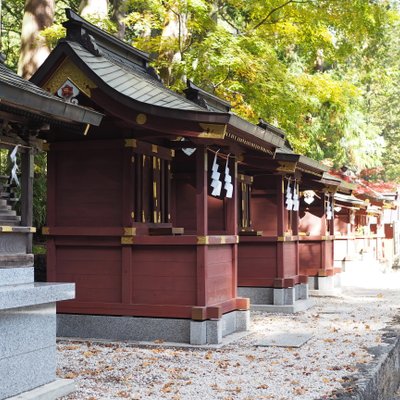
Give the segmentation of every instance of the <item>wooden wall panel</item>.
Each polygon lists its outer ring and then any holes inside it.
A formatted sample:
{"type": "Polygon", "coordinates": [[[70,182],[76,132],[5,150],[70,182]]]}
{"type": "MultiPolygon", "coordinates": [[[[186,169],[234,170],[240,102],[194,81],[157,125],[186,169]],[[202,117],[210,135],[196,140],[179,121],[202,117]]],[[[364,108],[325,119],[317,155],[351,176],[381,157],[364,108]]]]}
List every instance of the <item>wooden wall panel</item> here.
{"type": "Polygon", "coordinates": [[[297,275],[297,267],[296,263],[297,249],[297,243],[294,243],[288,242],[283,244],[284,246],[283,258],[284,272],[284,277],[287,278],[294,277],[292,276],[297,275]]]}
{"type": "Polygon", "coordinates": [[[333,267],[334,247],[334,241],[332,240],[328,240],[323,243],[323,244],[325,247],[325,259],[323,262],[323,266],[322,266],[325,270],[332,269],[333,267]]]}
{"type": "Polygon", "coordinates": [[[85,246],[79,247],[67,246],[57,246],[56,251],[56,274],[58,282],[76,282],[76,301],[117,302],[121,302],[121,252],[119,248],[107,247],[97,248],[85,246]]]}
{"type": "Polygon", "coordinates": [[[238,253],[238,286],[257,286],[258,284],[262,286],[261,282],[267,279],[272,280],[276,277],[277,261],[277,256],[276,243],[240,243],[238,253]]]}
{"type": "Polygon", "coordinates": [[[137,304],[161,304],[196,305],[196,252],[194,247],[188,246],[134,246],[132,253],[132,297],[132,303],[137,304]]]}
{"type": "Polygon", "coordinates": [[[88,151],[80,150],[78,144],[74,150],[57,151],[55,156],[56,180],[56,225],[61,226],[121,226],[122,221],[121,212],[122,181],[121,177],[122,171],[122,149],[95,149],[88,151]]]}
{"type": "Polygon", "coordinates": [[[386,239],[393,239],[394,237],[394,231],[393,224],[384,224],[384,234],[386,239]]]}
{"type": "Polygon", "coordinates": [[[272,236],[277,235],[277,214],[278,210],[275,197],[271,197],[259,196],[253,193],[251,200],[251,215],[252,225],[254,230],[261,231],[266,235],[271,235],[272,236]]]}
{"type": "Polygon", "coordinates": [[[172,214],[173,226],[182,227],[185,229],[185,234],[196,233],[196,198],[195,179],[194,175],[173,179],[172,204],[172,214]]]}
{"type": "Polygon", "coordinates": [[[314,276],[318,274],[318,272],[321,268],[322,261],[321,258],[321,244],[318,240],[318,242],[303,242],[299,243],[300,268],[300,274],[310,276],[314,276]]]}
{"type": "Polygon", "coordinates": [[[315,235],[325,235],[325,222],[323,217],[321,217],[319,210],[311,209],[309,211],[301,212],[300,216],[299,227],[299,231],[307,233],[312,236],[315,235]]]}
{"type": "Polygon", "coordinates": [[[335,215],[334,224],[335,232],[337,232],[343,235],[345,235],[349,232],[347,232],[349,220],[348,215],[340,214],[336,213],[335,215]]]}
{"type": "MultiPolygon", "coordinates": [[[[208,225],[210,234],[222,234],[226,232],[224,200],[219,198],[214,197],[209,195],[207,203],[208,203],[208,225]]],[[[222,193],[224,190],[222,188],[222,193]]]]}
{"type": "Polygon", "coordinates": [[[232,246],[228,245],[223,245],[221,246],[210,246],[208,249],[206,258],[207,262],[207,266],[206,275],[208,279],[206,292],[207,304],[210,305],[229,300],[233,297],[232,287],[233,271],[232,246]]]}

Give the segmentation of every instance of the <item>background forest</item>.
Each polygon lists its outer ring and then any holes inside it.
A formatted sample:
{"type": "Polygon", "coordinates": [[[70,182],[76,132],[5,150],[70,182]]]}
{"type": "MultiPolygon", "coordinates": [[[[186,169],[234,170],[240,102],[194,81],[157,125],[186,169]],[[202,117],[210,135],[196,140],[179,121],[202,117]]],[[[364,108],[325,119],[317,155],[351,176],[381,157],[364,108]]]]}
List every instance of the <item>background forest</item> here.
{"type": "Polygon", "coordinates": [[[151,54],[154,60],[153,64],[166,85],[177,91],[182,91],[188,77],[197,85],[231,102],[234,112],[253,122],[261,118],[283,129],[295,151],[325,162],[336,169],[345,164],[368,180],[391,180],[400,182],[400,166],[398,162],[400,135],[400,10],[398,1],[379,0],[111,0],[3,0],[2,11],[1,51],[6,55],[6,64],[28,78],[48,52],[63,35],[64,8],[70,7],[94,23],[132,45],[151,54]]]}

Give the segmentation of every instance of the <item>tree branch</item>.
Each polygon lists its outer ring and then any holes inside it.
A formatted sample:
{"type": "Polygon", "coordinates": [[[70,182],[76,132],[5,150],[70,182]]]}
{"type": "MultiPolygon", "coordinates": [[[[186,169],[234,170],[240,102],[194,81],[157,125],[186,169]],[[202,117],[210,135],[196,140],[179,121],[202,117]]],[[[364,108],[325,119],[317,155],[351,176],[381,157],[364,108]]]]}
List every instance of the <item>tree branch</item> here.
{"type": "Polygon", "coordinates": [[[283,3],[270,11],[267,15],[252,28],[248,31],[250,32],[255,30],[263,24],[276,12],[283,8],[292,3],[296,3],[300,4],[311,3],[315,1],[313,0],[306,0],[302,1],[296,0],[288,0],[284,3],[283,3]]]}
{"type": "Polygon", "coordinates": [[[230,69],[229,67],[228,70],[228,71],[226,75],[222,80],[215,84],[212,84],[213,88],[214,92],[216,88],[222,84],[229,78],[231,70],[230,69]]]}

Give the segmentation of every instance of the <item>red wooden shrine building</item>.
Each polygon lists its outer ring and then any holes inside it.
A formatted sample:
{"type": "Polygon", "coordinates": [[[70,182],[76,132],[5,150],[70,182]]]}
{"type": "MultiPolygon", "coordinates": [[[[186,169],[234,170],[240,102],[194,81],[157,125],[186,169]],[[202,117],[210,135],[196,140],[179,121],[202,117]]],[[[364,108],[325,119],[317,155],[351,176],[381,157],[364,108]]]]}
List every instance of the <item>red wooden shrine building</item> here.
{"type": "Polygon", "coordinates": [[[220,342],[223,335],[247,329],[249,302],[261,304],[267,309],[294,311],[308,306],[307,276],[322,278],[334,275],[333,260],[333,223],[326,220],[327,212],[333,208],[333,193],[340,182],[326,175],[327,168],[311,159],[295,154],[286,146],[283,132],[267,123],[254,125],[230,113],[230,104],[203,91],[190,82],[183,97],[165,88],[149,65],[147,55],[103,32],[68,9],[67,34],[31,80],[50,92],[106,114],[101,125],[77,136],[55,131],[46,136],[48,155],[48,212],[46,233],[48,237],[48,280],[76,282],[76,299],[59,305],[59,335],[148,340],[160,339],[198,344],[220,342]],[[315,204],[306,208],[300,192],[316,193],[315,204]],[[319,227],[315,232],[308,228],[316,222],[319,227]],[[310,267],[317,253],[320,261],[310,267]]]}
{"type": "Polygon", "coordinates": [[[148,66],[148,56],[91,25],[69,10],[66,35],[32,79],[48,91],[68,97],[106,114],[100,128],[92,128],[84,135],[66,135],[54,133],[45,137],[48,143],[48,227],[44,230],[48,235],[48,279],[76,282],[76,300],[60,305],[60,334],[87,336],[105,335],[112,338],[161,339],[195,343],[220,342],[222,335],[247,328],[249,301],[237,295],[238,203],[236,192],[237,162],[243,154],[256,155],[265,163],[284,142],[282,135],[272,127],[262,128],[249,123],[229,112],[230,105],[190,85],[185,98],[165,88],[148,66]],[[112,333],[103,331],[111,317],[112,333]],[[130,316],[124,319],[111,316],[130,316]]]}
{"type": "Polygon", "coordinates": [[[370,190],[366,193],[357,193],[357,185],[342,180],[335,197],[336,212],[335,215],[335,263],[343,267],[350,262],[365,259],[368,257],[387,264],[392,265],[394,255],[398,251],[394,248],[395,242],[395,226],[398,221],[397,200],[397,193],[380,193],[370,190]]]}

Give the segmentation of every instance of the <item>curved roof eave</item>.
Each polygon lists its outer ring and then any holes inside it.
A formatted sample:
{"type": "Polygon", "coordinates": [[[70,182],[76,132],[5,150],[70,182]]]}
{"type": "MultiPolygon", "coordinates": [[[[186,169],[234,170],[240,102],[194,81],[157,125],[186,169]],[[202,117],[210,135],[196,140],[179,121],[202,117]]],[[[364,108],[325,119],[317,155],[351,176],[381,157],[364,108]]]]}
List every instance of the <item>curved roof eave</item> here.
{"type": "MultiPolygon", "coordinates": [[[[38,84],[43,84],[51,67],[55,65],[61,58],[68,57],[102,91],[107,95],[124,105],[137,111],[160,117],[203,123],[227,124],[229,128],[234,129],[247,135],[254,138],[255,141],[262,141],[269,147],[278,148],[284,146],[284,139],[275,133],[257,126],[230,112],[218,112],[206,110],[193,103],[193,107],[198,109],[181,109],[164,107],[139,101],[121,93],[116,89],[110,86],[83,61],[70,45],[67,41],[61,41],[48,57],[44,64],[34,75],[31,80],[38,84]]],[[[186,102],[191,102],[183,98],[182,100],[186,102]]],[[[165,88],[166,91],[170,89],[165,88]]]]}
{"type": "Polygon", "coordinates": [[[66,42],[61,42],[53,51],[45,62],[32,77],[31,81],[40,85],[44,83],[48,70],[47,65],[54,65],[62,57],[68,57],[74,63],[105,93],[122,104],[140,112],[145,112],[152,115],[168,118],[174,118],[184,120],[208,123],[216,123],[225,124],[229,123],[230,113],[217,113],[204,110],[197,110],[199,111],[173,109],[149,104],[135,100],[121,93],[117,90],[111,87],[99,76],[91,70],[66,42]]]}
{"type": "Polygon", "coordinates": [[[64,100],[51,95],[40,88],[25,80],[3,66],[2,72],[0,76],[0,103],[16,109],[28,111],[34,114],[45,116],[48,120],[60,120],[65,122],[76,123],[89,124],[98,126],[103,118],[102,114],[96,111],[84,107],[69,103],[64,100]]]}

